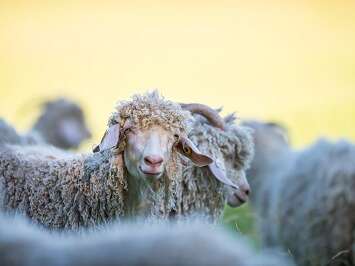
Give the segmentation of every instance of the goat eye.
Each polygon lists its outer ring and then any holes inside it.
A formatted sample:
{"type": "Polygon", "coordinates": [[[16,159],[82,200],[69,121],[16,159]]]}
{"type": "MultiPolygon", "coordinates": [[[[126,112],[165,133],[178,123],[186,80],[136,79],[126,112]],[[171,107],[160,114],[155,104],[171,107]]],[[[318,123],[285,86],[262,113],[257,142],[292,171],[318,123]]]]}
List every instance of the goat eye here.
{"type": "Polygon", "coordinates": [[[192,152],[191,148],[186,146],[185,147],[184,145],[183,150],[186,155],[190,155],[192,152]]]}
{"type": "Polygon", "coordinates": [[[175,134],[174,135],[174,139],[176,143],[180,140],[180,139],[179,135],[175,134]]]}

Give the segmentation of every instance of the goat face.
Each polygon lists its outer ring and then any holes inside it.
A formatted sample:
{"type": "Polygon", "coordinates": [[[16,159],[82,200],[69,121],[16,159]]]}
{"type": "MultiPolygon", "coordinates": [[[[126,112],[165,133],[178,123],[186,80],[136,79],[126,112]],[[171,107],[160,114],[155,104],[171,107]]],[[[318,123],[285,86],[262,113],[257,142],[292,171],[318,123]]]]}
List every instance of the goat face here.
{"type": "Polygon", "coordinates": [[[171,132],[158,125],[153,125],[147,128],[138,128],[127,121],[121,129],[119,124],[115,124],[109,127],[102,139],[100,144],[94,148],[94,152],[110,149],[118,146],[120,141],[120,136],[125,136],[126,143],[123,154],[125,166],[131,176],[137,178],[142,178],[157,179],[163,175],[167,163],[170,159],[172,153],[175,150],[189,159],[198,166],[201,167],[211,164],[213,161],[208,155],[202,154],[192,142],[186,137],[171,132]]]}
{"type": "Polygon", "coordinates": [[[126,134],[127,141],[125,150],[124,151],[124,160],[126,168],[131,176],[150,179],[153,178],[157,178],[161,177],[164,171],[166,164],[169,160],[173,149],[173,145],[175,144],[177,139],[170,132],[158,126],[153,126],[146,129],[140,129],[130,128],[126,134]]]}
{"type": "Polygon", "coordinates": [[[34,126],[34,130],[40,131],[47,142],[63,149],[76,148],[85,140],[91,137],[91,133],[87,127],[82,109],[78,105],[71,101],[61,98],[57,100],[48,102],[45,104],[43,113],[37,122],[34,126]]]}
{"type": "Polygon", "coordinates": [[[64,148],[65,147],[70,147],[77,148],[80,144],[83,141],[91,137],[91,133],[90,132],[87,128],[85,124],[82,116],[74,117],[73,117],[68,116],[61,119],[57,123],[58,140],[64,148]]]}

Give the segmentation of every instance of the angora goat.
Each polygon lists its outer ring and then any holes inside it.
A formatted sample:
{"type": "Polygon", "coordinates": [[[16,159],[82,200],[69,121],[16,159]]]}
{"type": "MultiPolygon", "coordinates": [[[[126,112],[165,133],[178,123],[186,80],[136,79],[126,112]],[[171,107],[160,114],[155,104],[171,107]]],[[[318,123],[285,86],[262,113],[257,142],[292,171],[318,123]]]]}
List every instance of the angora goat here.
{"type": "Polygon", "coordinates": [[[247,173],[253,192],[251,200],[259,216],[259,223],[264,244],[268,246],[278,245],[290,251],[299,265],[354,265],[355,247],[355,145],[345,140],[332,142],[322,139],[302,151],[295,151],[288,145],[285,129],[273,123],[265,123],[254,121],[249,121],[244,124],[254,129],[255,151],[255,156],[250,169],[247,173]]]}

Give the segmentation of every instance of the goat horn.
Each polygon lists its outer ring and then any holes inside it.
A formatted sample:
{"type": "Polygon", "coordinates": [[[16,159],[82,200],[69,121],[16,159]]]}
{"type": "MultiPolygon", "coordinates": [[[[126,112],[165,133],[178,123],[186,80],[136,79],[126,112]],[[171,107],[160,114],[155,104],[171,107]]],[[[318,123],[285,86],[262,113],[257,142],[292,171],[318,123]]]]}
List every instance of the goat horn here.
{"type": "Polygon", "coordinates": [[[223,120],[217,111],[206,105],[196,103],[192,103],[188,104],[180,103],[181,107],[185,110],[187,110],[191,112],[192,113],[196,113],[201,115],[205,117],[209,122],[212,126],[219,128],[222,130],[226,129],[225,128],[225,124],[223,120]]]}

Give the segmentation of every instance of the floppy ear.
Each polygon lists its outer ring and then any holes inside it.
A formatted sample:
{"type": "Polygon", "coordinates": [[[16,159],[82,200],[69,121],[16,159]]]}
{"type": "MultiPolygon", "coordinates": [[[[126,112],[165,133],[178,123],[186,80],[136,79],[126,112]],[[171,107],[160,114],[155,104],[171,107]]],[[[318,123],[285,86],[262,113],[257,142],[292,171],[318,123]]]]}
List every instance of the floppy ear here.
{"type": "Polygon", "coordinates": [[[198,149],[193,143],[192,141],[185,137],[181,137],[178,142],[176,146],[179,153],[180,153],[191,160],[194,163],[198,166],[201,167],[211,164],[214,160],[212,158],[206,155],[201,153],[198,149]]]}
{"type": "Polygon", "coordinates": [[[219,167],[216,163],[217,162],[214,162],[210,164],[209,163],[208,167],[211,172],[215,177],[216,179],[225,184],[234,188],[239,189],[238,185],[234,184],[227,176],[225,170],[219,167]]]}
{"type": "Polygon", "coordinates": [[[93,150],[93,152],[98,152],[100,151],[109,149],[117,146],[119,142],[120,126],[119,124],[114,124],[107,129],[99,145],[96,146],[93,150]]]}

